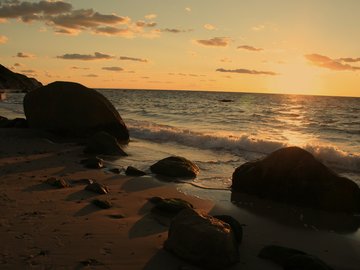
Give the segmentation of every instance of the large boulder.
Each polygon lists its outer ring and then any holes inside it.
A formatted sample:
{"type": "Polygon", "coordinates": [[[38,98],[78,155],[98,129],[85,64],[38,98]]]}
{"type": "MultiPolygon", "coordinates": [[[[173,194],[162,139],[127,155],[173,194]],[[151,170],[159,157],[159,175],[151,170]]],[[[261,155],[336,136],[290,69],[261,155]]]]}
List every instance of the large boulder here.
{"type": "Polygon", "coordinates": [[[71,82],[62,82],[58,81],[36,89],[26,94],[24,98],[24,111],[30,128],[38,128],[51,130],[72,135],[88,136],[99,131],[106,131],[120,141],[126,143],[129,139],[129,133],[127,128],[121,117],[110,101],[97,91],[88,88],[80,84],[71,82]]]}
{"type": "Polygon", "coordinates": [[[92,136],[88,141],[86,148],[84,150],[85,153],[96,154],[112,155],[127,156],[127,155],[114,137],[106,132],[102,131],[101,131],[92,136]]]}
{"type": "Polygon", "coordinates": [[[172,177],[178,177],[195,178],[199,172],[200,170],[198,166],[196,164],[189,160],[183,157],[175,156],[172,156],[165,158],[152,165],[150,168],[152,172],[160,175],[172,177]]]}
{"type": "Polygon", "coordinates": [[[298,205],[332,211],[351,212],[360,212],[360,189],[356,183],[344,177],[340,177],[315,158],[312,154],[298,147],[289,147],[278,150],[261,160],[249,162],[242,165],[235,170],[232,176],[232,187],[233,191],[238,191],[256,195],[282,202],[293,203],[298,205]]]}
{"type": "Polygon", "coordinates": [[[223,269],[239,261],[238,243],[230,225],[214,217],[199,213],[192,209],[184,209],[171,222],[168,234],[168,238],[164,244],[164,248],[179,257],[183,259],[199,266],[203,269],[223,269]]]}

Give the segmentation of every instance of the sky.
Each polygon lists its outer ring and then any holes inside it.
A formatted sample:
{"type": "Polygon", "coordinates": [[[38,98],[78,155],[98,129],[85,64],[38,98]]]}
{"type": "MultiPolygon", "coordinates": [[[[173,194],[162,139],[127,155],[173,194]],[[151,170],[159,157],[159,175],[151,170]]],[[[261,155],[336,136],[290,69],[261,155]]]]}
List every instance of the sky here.
{"type": "Polygon", "coordinates": [[[37,1],[1,0],[0,5],[0,63],[14,71],[36,78],[44,84],[59,80],[78,82],[93,88],[168,89],[301,94],[347,96],[360,97],[360,39],[359,20],[360,0],[318,0],[314,1],[262,0],[111,0],[37,1]]]}

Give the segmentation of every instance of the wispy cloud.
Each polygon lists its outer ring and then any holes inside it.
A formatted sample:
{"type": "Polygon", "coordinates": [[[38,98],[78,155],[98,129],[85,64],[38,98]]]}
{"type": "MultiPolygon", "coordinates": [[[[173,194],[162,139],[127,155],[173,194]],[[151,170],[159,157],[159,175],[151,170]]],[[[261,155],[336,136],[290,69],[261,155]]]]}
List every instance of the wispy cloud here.
{"type": "MultiPolygon", "coordinates": [[[[0,2],[0,20],[17,19],[23,22],[39,21],[44,23],[47,27],[52,27],[56,34],[76,35],[83,31],[88,31],[94,34],[107,35],[113,35],[125,37],[131,37],[139,35],[144,36],[147,34],[143,28],[156,26],[156,22],[150,21],[151,22],[143,21],[132,22],[131,18],[114,14],[104,14],[92,9],[74,9],[72,4],[64,1],[44,0],[38,2],[14,0],[0,2]]],[[[150,20],[156,18],[156,14],[150,14],[144,17],[150,20]]]]}
{"type": "Polygon", "coordinates": [[[217,72],[232,73],[246,74],[255,75],[270,75],[272,76],[279,75],[278,73],[270,71],[261,71],[245,69],[229,69],[220,68],[216,69],[217,72]]]}
{"type": "Polygon", "coordinates": [[[261,24],[259,25],[253,26],[251,29],[254,31],[260,31],[265,29],[265,25],[261,24]]]}
{"type": "Polygon", "coordinates": [[[112,59],[115,57],[113,56],[97,52],[96,51],[93,55],[89,54],[80,54],[76,53],[72,54],[66,54],[59,56],[56,57],[60,59],[71,60],[81,60],[85,61],[96,60],[107,60],[112,59]]]}
{"type": "Polygon", "coordinates": [[[118,59],[123,60],[134,61],[147,63],[148,61],[147,59],[137,58],[134,57],[120,56],[120,58],[118,59]]]}
{"type": "Polygon", "coordinates": [[[196,40],[197,43],[204,46],[221,47],[226,47],[228,46],[230,42],[230,38],[228,37],[216,37],[206,40],[196,40]]]}
{"type": "MultiPolygon", "coordinates": [[[[353,71],[360,70],[360,67],[354,66],[348,64],[344,64],[339,61],[350,62],[352,61],[336,60],[329,57],[323,55],[317,54],[309,54],[304,57],[311,63],[316,66],[329,69],[332,70],[340,71],[349,70],[353,71]]],[[[348,60],[350,59],[344,58],[348,60]]],[[[358,61],[354,61],[352,62],[356,62],[358,61]]]]}
{"type": "Polygon", "coordinates": [[[162,32],[175,33],[173,34],[184,33],[193,31],[193,29],[184,29],[170,28],[167,28],[159,30],[162,32]]]}
{"type": "Polygon", "coordinates": [[[89,77],[94,78],[99,76],[95,74],[86,74],[88,75],[83,75],[83,77],[89,77]]]}
{"type": "Polygon", "coordinates": [[[186,7],[185,10],[185,11],[190,13],[192,10],[190,7],[186,7]]]}
{"type": "Polygon", "coordinates": [[[144,16],[145,19],[152,20],[156,18],[157,18],[157,14],[148,14],[144,16]]]}
{"type": "Polygon", "coordinates": [[[142,20],[136,22],[136,26],[141,27],[154,27],[158,24],[155,22],[149,22],[141,21],[142,20]]]}
{"type": "Polygon", "coordinates": [[[101,69],[108,71],[114,71],[117,72],[125,70],[124,69],[120,67],[114,66],[110,67],[104,67],[101,69]]]}
{"type": "Polygon", "coordinates": [[[72,66],[71,69],[76,70],[89,70],[89,68],[85,67],[72,66]]]}
{"type": "Polygon", "coordinates": [[[207,30],[211,31],[216,29],[216,27],[214,25],[210,24],[205,24],[203,27],[207,30]]]}
{"type": "Polygon", "coordinates": [[[6,36],[2,35],[0,35],[0,44],[5,44],[8,40],[8,38],[6,36]]]}
{"type": "Polygon", "coordinates": [[[351,63],[360,62],[360,57],[358,58],[341,58],[337,60],[339,61],[351,63]]]}
{"type": "Polygon", "coordinates": [[[242,49],[250,51],[263,51],[263,49],[261,48],[257,48],[252,46],[246,45],[241,45],[236,48],[238,49],[242,49]]]}
{"type": "Polygon", "coordinates": [[[61,14],[66,12],[70,12],[72,8],[71,4],[61,1],[41,1],[37,2],[21,1],[3,1],[0,5],[0,18],[5,19],[12,19],[17,18],[25,22],[29,22],[35,20],[41,20],[47,17],[56,16],[57,14],[61,14]]]}
{"type": "Polygon", "coordinates": [[[18,52],[16,55],[16,57],[23,58],[34,58],[35,56],[35,55],[28,53],[22,52],[18,52]]]}

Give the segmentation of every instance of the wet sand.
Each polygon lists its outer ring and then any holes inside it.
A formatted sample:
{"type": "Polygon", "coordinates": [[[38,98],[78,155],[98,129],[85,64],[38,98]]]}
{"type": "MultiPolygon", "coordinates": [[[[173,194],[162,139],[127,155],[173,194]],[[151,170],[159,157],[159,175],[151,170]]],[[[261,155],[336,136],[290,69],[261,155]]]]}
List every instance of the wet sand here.
{"type": "Polygon", "coordinates": [[[2,242],[0,249],[0,269],[182,269],[197,269],[162,249],[163,242],[166,241],[168,228],[154,219],[150,212],[152,205],[147,199],[154,196],[182,198],[192,203],[196,209],[213,214],[230,214],[244,225],[244,238],[240,248],[240,262],[229,269],[282,269],[278,266],[256,256],[264,245],[277,244],[299,249],[319,257],[335,269],[359,269],[360,261],[360,238],[356,219],[345,215],[332,215],[285,206],[243,195],[234,195],[229,191],[207,190],[199,189],[187,184],[163,183],[152,176],[134,177],[115,174],[106,169],[97,170],[84,168],[80,162],[84,157],[82,146],[71,143],[56,143],[44,138],[42,133],[24,129],[0,129],[0,235],[2,242]],[[57,189],[43,182],[51,177],[63,178],[69,180],[92,179],[109,187],[109,194],[101,195],[84,190],[85,185],[80,183],[68,188],[57,189]],[[94,198],[108,199],[114,204],[111,209],[101,209],[91,203],[94,198]]]}

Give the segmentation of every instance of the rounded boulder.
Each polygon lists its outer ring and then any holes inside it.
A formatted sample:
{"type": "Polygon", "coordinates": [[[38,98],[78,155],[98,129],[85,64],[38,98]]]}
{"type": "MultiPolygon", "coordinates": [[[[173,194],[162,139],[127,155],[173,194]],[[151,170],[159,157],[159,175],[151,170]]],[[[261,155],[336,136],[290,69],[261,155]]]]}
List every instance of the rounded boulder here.
{"type": "Polygon", "coordinates": [[[128,142],[129,138],[129,132],[124,122],[118,112],[108,99],[98,92],[93,89],[88,88],[80,84],[72,82],[64,82],[58,81],[36,89],[26,94],[24,98],[24,111],[30,128],[37,128],[50,130],[59,132],[61,134],[88,136],[100,131],[105,131],[112,135],[119,141],[124,142],[128,142]]]}

